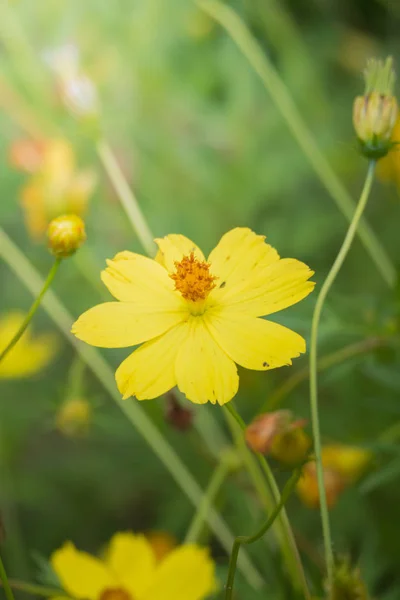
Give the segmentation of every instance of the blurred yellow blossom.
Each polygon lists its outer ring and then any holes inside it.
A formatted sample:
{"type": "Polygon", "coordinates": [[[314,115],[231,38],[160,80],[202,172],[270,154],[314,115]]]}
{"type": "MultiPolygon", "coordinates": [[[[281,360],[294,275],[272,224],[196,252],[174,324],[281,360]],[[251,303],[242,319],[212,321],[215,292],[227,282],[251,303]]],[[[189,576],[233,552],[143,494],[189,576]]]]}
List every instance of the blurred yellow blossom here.
{"type": "MultiPolygon", "coordinates": [[[[56,349],[56,341],[53,335],[47,334],[32,336],[29,326],[16,345],[10,351],[0,363],[0,379],[9,379],[29,377],[39,371],[47,365],[55,355],[56,349]]],[[[13,311],[0,316],[0,352],[4,349],[24,322],[25,316],[22,312],[17,311],[13,311]]]]}
{"type": "Polygon", "coordinates": [[[155,260],[127,251],[117,254],[102,274],[102,280],[118,302],[108,302],[94,307],[83,314],[73,326],[72,331],[78,338],[94,346],[110,348],[122,348],[144,343],[121,364],[116,373],[117,384],[124,398],[135,396],[140,400],[151,399],[164,394],[176,385],[193,402],[202,404],[208,402],[223,404],[231,400],[238,390],[239,378],[235,363],[249,369],[264,371],[291,364],[293,359],[305,351],[305,341],[300,335],[281,325],[258,317],[272,314],[300,301],[312,291],[315,283],[308,281],[313,273],[304,263],[294,259],[281,259],[275,249],[265,243],[265,238],[246,228],[236,228],[225,234],[206,260],[201,250],[189,239],[181,235],[169,235],[156,241],[160,250],[155,260]]]}
{"type": "Polygon", "coordinates": [[[77,170],[76,167],[74,151],[72,145],[64,139],[51,139],[41,142],[26,142],[18,141],[14,143],[10,151],[11,160],[14,166],[32,174],[31,179],[23,186],[21,201],[25,216],[26,225],[29,232],[34,239],[39,239],[43,236],[50,221],[61,214],[66,213],[73,213],[82,217],[86,211],[88,202],[96,184],[96,176],[93,169],[77,170]]]}
{"type": "Polygon", "coordinates": [[[216,589],[215,566],[207,549],[191,544],[181,545],[167,554],[162,560],[158,561],[151,544],[144,535],[138,535],[128,532],[114,534],[103,561],[77,549],[72,543],[68,542],[51,556],[51,563],[63,588],[70,598],[92,600],[204,600],[216,589]]]}
{"type": "MultiPolygon", "coordinates": [[[[372,459],[372,455],[369,451],[356,447],[338,444],[333,444],[322,447],[322,460],[324,472],[324,478],[328,507],[330,508],[336,504],[339,496],[344,489],[356,481],[365,471],[372,459]]],[[[315,463],[311,462],[305,465],[303,469],[303,473],[297,484],[297,492],[302,501],[308,506],[316,509],[319,505],[319,495],[315,463]]]]}
{"type": "Polygon", "coordinates": [[[67,436],[74,437],[78,437],[87,433],[90,423],[92,415],[92,409],[90,403],[84,398],[77,397],[65,400],[58,410],[56,417],[56,428],[62,433],[67,436]]]}

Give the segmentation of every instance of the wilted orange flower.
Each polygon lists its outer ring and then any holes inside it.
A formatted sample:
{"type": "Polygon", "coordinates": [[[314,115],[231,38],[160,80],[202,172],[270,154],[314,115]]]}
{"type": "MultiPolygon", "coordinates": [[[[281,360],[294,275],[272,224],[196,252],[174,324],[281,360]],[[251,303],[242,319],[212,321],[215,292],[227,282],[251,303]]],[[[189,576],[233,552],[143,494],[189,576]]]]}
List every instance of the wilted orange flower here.
{"type": "Polygon", "coordinates": [[[50,221],[54,218],[65,213],[72,213],[81,216],[86,212],[87,205],[96,183],[96,176],[93,169],[77,170],[75,156],[73,148],[69,142],[63,139],[51,139],[39,142],[35,141],[18,141],[13,144],[10,151],[10,156],[12,164],[23,171],[31,173],[31,177],[23,188],[21,199],[27,229],[34,239],[39,239],[43,236],[50,221]]]}
{"type": "MultiPolygon", "coordinates": [[[[324,471],[324,478],[328,507],[330,508],[335,505],[341,492],[356,481],[365,471],[372,458],[371,452],[360,448],[338,444],[333,444],[323,447],[322,452],[322,459],[324,471]]],[[[319,505],[319,495],[316,468],[315,463],[307,463],[303,469],[303,473],[297,484],[297,492],[302,501],[308,506],[316,509],[319,505]]]]}

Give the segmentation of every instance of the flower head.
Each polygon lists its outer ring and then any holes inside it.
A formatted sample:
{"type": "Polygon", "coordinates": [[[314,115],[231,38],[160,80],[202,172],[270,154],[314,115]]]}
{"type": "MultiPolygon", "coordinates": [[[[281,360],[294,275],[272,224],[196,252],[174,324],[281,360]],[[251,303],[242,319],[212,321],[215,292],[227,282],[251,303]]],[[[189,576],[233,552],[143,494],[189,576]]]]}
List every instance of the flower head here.
{"type": "Polygon", "coordinates": [[[151,543],[142,535],[125,532],[114,535],[102,560],[76,549],[72,543],[68,542],[51,556],[51,563],[63,588],[71,598],[78,600],[204,600],[216,589],[215,566],[206,549],[191,544],[183,545],[171,550],[162,558],[158,560],[151,543]]]}
{"type": "Polygon", "coordinates": [[[375,60],[369,60],[365,73],[366,87],[364,95],[355,99],[353,110],[353,121],[362,153],[368,158],[376,160],[386,155],[391,146],[390,140],[397,116],[398,110],[397,101],[393,94],[395,76],[392,64],[392,59],[388,58],[385,63],[375,60]]]}
{"type": "MultiPolygon", "coordinates": [[[[322,449],[322,459],[324,474],[324,480],[327,499],[328,507],[333,507],[336,503],[341,493],[352,484],[356,482],[365,471],[371,461],[372,453],[361,448],[339,444],[326,445],[322,449]]],[[[302,501],[308,506],[316,509],[319,505],[319,493],[315,463],[307,463],[303,469],[303,474],[297,484],[297,492],[302,501]]]]}
{"type": "Polygon", "coordinates": [[[181,235],[169,235],[156,241],[160,250],[154,260],[129,252],[118,253],[102,274],[102,280],[117,300],[96,306],[82,315],[73,326],[72,331],[80,339],[94,346],[119,348],[143,344],[122,363],[116,373],[117,385],[124,398],[135,396],[140,400],[156,398],[176,386],[193,402],[202,404],[208,402],[223,404],[231,400],[238,390],[239,379],[235,362],[245,368],[263,371],[291,364],[292,359],[305,351],[305,341],[300,335],[278,324],[259,317],[272,314],[300,301],[312,291],[314,284],[308,280],[313,273],[305,264],[293,259],[281,259],[275,249],[265,243],[265,239],[246,228],[237,228],[225,234],[206,260],[202,252],[193,242],[181,235]]]}
{"type": "Polygon", "coordinates": [[[75,397],[65,400],[58,411],[56,417],[56,428],[62,433],[67,436],[74,437],[84,435],[88,430],[91,418],[92,409],[90,404],[86,399],[78,397],[75,397]]]}
{"type": "MultiPolygon", "coordinates": [[[[29,326],[16,345],[11,349],[0,363],[0,379],[13,379],[29,377],[44,368],[52,359],[56,350],[56,342],[54,337],[49,334],[44,334],[33,337],[29,326]]],[[[4,349],[24,322],[25,316],[22,312],[17,311],[13,311],[0,317],[0,352],[4,349]]]]}
{"type": "Polygon", "coordinates": [[[48,246],[51,253],[58,258],[66,258],[74,254],[82,245],[86,239],[85,225],[81,218],[73,214],[60,216],[52,220],[49,225],[47,230],[48,246]]]}

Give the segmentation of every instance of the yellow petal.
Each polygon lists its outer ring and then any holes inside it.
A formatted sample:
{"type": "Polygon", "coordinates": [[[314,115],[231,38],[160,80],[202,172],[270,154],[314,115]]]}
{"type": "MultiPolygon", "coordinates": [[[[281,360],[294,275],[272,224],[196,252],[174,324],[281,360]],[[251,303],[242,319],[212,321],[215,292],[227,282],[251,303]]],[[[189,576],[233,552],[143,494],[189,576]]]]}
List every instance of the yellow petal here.
{"type": "Polygon", "coordinates": [[[157,310],[142,304],[119,302],[108,302],[96,306],[83,313],[73,325],[71,332],[79,339],[91,345],[106,348],[119,348],[132,346],[151,339],[160,335],[186,318],[187,314],[184,308],[180,309],[172,307],[168,312],[164,307],[157,310]]]}
{"type": "Polygon", "coordinates": [[[269,265],[279,260],[279,255],[273,247],[265,243],[265,236],[258,235],[248,228],[235,228],[224,235],[216,247],[209,255],[210,271],[213,275],[218,276],[217,287],[212,294],[221,299],[231,295],[236,288],[240,288],[248,282],[254,274],[265,268],[269,265]]]}
{"type": "Polygon", "coordinates": [[[150,543],[144,535],[135,535],[130,532],[116,533],[111,540],[107,553],[106,562],[110,569],[115,575],[122,587],[126,588],[135,600],[143,595],[143,593],[149,586],[153,578],[156,565],[156,560],[150,543]]]}
{"type": "Polygon", "coordinates": [[[176,378],[178,387],[192,402],[202,404],[209,401],[214,404],[217,402],[222,405],[232,399],[237,392],[239,380],[236,367],[233,362],[215,341],[208,331],[202,317],[191,317],[188,326],[187,334],[179,350],[176,361],[176,378]]]}
{"type": "Polygon", "coordinates": [[[52,554],[51,559],[51,564],[57,575],[63,588],[73,598],[82,598],[90,600],[97,600],[105,589],[109,588],[116,587],[117,581],[111,572],[107,569],[106,565],[99,560],[85,552],[78,551],[71,542],[66,542],[63,547],[52,554]]]}
{"type": "Polygon", "coordinates": [[[175,368],[176,355],[187,333],[187,323],[182,323],[156,339],[148,342],[133,352],[119,367],[116,372],[116,379],[119,390],[125,399],[135,395],[137,399],[142,400],[155,398],[167,392],[176,385],[175,368]]]}
{"type": "Polygon", "coordinates": [[[104,283],[115,298],[122,301],[139,303],[147,306],[165,310],[178,309],[184,306],[183,297],[174,291],[175,285],[165,269],[155,261],[143,256],[129,252],[123,252],[116,255],[113,260],[107,260],[108,268],[103,271],[101,276],[104,283]]]}
{"type": "Polygon", "coordinates": [[[167,269],[167,271],[172,272],[175,270],[175,262],[178,262],[182,260],[183,256],[189,256],[193,252],[196,258],[201,261],[205,260],[203,253],[191,240],[180,234],[171,234],[161,238],[154,239],[159,248],[159,252],[158,252],[155,260],[167,269]]]}
{"type": "Polygon", "coordinates": [[[233,361],[247,369],[260,370],[267,370],[291,364],[291,359],[296,357],[305,352],[306,347],[305,341],[300,335],[285,327],[273,322],[240,314],[235,314],[228,311],[215,311],[208,312],[205,318],[206,324],[217,342],[233,361]]]}
{"type": "Polygon", "coordinates": [[[294,259],[280,259],[276,251],[270,246],[264,242],[264,236],[258,236],[250,230],[245,228],[239,228],[233,230],[225,235],[208,259],[211,264],[210,272],[218,276],[217,286],[211,293],[209,297],[209,303],[231,306],[235,312],[243,312],[253,316],[262,316],[270,314],[296,303],[309,294],[314,287],[314,283],[307,281],[314,273],[303,263],[294,259]]]}
{"type": "Polygon", "coordinates": [[[205,600],[210,594],[216,590],[215,567],[213,562],[207,550],[193,545],[184,545],[175,550],[166,557],[157,570],[153,582],[151,586],[140,600],[205,600]]]}
{"type": "MultiPolygon", "coordinates": [[[[9,379],[29,377],[39,371],[47,365],[54,356],[57,348],[56,338],[50,334],[46,334],[35,336],[31,336],[31,330],[29,326],[23,335],[0,363],[0,379],[9,379]]],[[[0,352],[4,349],[24,322],[25,316],[22,312],[17,311],[13,311],[4,315],[0,320],[0,352]]]]}

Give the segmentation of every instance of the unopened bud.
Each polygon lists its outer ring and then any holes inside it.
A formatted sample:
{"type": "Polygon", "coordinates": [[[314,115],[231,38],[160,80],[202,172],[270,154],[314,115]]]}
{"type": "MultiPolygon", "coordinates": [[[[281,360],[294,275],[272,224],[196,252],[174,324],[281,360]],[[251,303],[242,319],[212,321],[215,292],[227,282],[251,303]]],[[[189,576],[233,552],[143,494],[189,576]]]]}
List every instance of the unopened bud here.
{"type": "Polygon", "coordinates": [[[276,435],[281,432],[290,424],[291,418],[291,412],[287,410],[280,410],[274,412],[262,414],[255,419],[246,429],[245,434],[245,438],[248,445],[253,451],[266,454],[270,451],[273,441],[276,435]]]}
{"type": "Polygon", "coordinates": [[[369,600],[369,595],[366,586],[362,580],[359,568],[352,567],[350,562],[347,558],[343,558],[334,565],[332,589],[327,589],[329,600],[369,600]]]}
{"type": "MultiPolygon", "coordinates": [[[[311,462],[304,465],[301,476],[296,485],[296,490],[299,497],[306,506],[310,508],[318,508],[320,504],[320,500],[316,468],[315,463],[311,462]]],[[[346,486],[346,481],[338,472],[333,469],[324,467],[323,472],[324,486],[328,508],[332,508],[336,503],[340,495],[346,486]]]]}
{"type": "Polygon", "coordinates": [[[179,431],[184,432],[192,428],[193,421],[193,412],[188,408],[182,406],[176,397],[174,392],[169,392],[166,396],[166,402],[165,419],[173,428],[179,431]]]}
{"type": "Polygon", "coordinates": [[[272,442],[270,453],[273,457],[284,465],[290,467],[296,466],[305,461],[312,443],[309,435],[304,431],[303,427],[305,424],[305,420],[300,420],[293,423],[284,431],[276,435],[272,442]]]}
{"type": "Polygon", "coordinates": [[[84,223],[82,219],[75,214],[59,216],[51,221],[47,229],[48,245],[50,251],[56,258],[66,258],[75,253],[86,240],[86,236],[84,223]]]}
{"type": "Polygon", "coordinates": [[[398,113],[398,106],[397,101],[393,94],[395,75],[392,65],[392,59],[388,58],[384,63],[376,60],[369,61],[365,73],[366,88],[363,96],[359,96],[355,99],[353,109],[353,123],[359,142],[361,151],[367,158],[376,160],[386,155],[392,146],[391,137],[398,113]]]}
{"type": "Polygon", "coordinates": [[[65,435],[71,437],[78,437],[86,434],[88,430],[91,418],[91,407],[88,401],[83,398],[77,398],[67,399],[61,406],[56,417],[56,426],[59,431],[65,435]]]}

